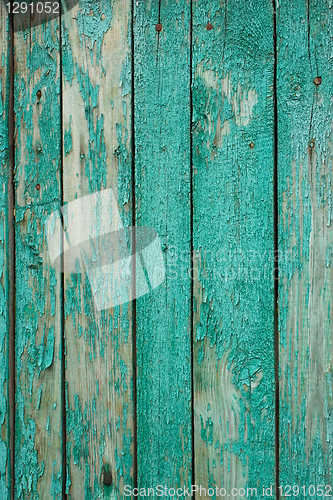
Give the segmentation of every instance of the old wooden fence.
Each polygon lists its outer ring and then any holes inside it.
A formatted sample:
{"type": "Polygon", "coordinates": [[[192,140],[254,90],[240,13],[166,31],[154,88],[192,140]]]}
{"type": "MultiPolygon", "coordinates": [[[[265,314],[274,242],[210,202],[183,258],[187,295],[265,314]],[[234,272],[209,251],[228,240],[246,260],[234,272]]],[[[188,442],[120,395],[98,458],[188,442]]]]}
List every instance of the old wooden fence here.
{"type": "Polygon", "coordinates": [[[0,424],[0,499],[123,499],[138,492],[154,499],[152,487],[180,488],[198,484],[210,491],[196,491],[196,498],[227,496],[244,499],[247,487],[256,488],[259,499],[272,486],[273,498],[288,496],[286,485],[299,485],[299,497],[310,498],[330,494],[333,453],[332,335],[333,231],[332,180],[333,68],[333,0],[259,0],[90,0],[81,0],[69,12],[47,21],[15,30],[16,14],[8,17],[4,1],[1,5],[0,118],[1,189],[0,194],[0,424]],[[123,226],[152,227],[159,235],[165,271],[163,282],[144,296],[98,311],[93,303],[98,287],[93,287],[86,274],[54,268],[50,259],[46,229],[49,215],[74,201],[112,188],[123,226]]]}

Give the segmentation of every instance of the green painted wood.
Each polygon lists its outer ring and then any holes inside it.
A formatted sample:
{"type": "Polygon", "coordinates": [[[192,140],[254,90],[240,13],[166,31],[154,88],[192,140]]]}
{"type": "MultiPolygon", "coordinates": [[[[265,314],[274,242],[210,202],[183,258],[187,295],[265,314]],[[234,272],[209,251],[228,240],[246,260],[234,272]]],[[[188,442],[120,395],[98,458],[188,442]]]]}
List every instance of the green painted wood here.
{"type": "Polygon", "coordinates": [[[8,357],[9,349],[10,317],[10,259],[11,255],[9,246],[10,218],[10,191],[9,181],[10,173],[9,148],[8,138],[9,134],[9,60],[10,55],[9,38],[9,28],[4,5],[0,4],[0,53],[1,57],[0,72],[0,187],[0,368],[0,384],[1,388],[0,397],[0,424],[1,428],[0,437],[0,498],[6,500],[10,498],[11,478],[10,474],[9,411],[9,361],[8,357]]]}
{"type": "MultiPolygon", "coordinates": [[[[258,488],[258,498],[263,497],[262,489],[275,483],[275,443],[274,330],[273,229],[274,127],[273,82],[274,59],[272,2],[265,0],[252,1],[232,0],[227,2],[195,0],[193,6],[193,231],[195,270],[194,299],[194,406],[195,482],[207,488],[224,487],[229,495],[233,488],[258,488]]],[[[201,498],[210,497],[202,492],[201,498]]]]}
{"type": "Polygon", "coordinates": [[[158,287],[136,301],[137,366],[137,471],[139,489],[161,485],[176,488],[192,483],[191,405],[191,285],[189,271],[191,266],[190,189],[190,49],[189,41],[190,19],[190,7],[187,1],[166,0],[162,2],[135,2],[134,22],[135,102],[135,176],[136,220],[137,226],[147,226],[155,228],[159,235],[163,249],[165,269],[165,281],[158,287]],[[163,29],[158,33],[154,27],[159,23],[163,29]]]}
{"type": "MultiPolygon", "coordinates": [[[[67,491],[69,499],[123,498],[124,485],[133,483],[133,426],[132,303],[127,303],[100,312],[94,300],[103,289],[105,282],[102,272],[96,287],[91,284],[88,274],[65,273],[66,394],[67,400],[67,491]]],[[[117,201],[120,217],[124,227],[132,224],[131,139],[131,2],[126,0],[82,2],[64,17],[62,26],[63,56],[62,62],[63,86],[64,200],[67,205],[77,199],[111,188],[117,201]]],[[[78,219],[75,223],[78,233],[89,222],[78,219]]],[[[98,217],[91,222],[99,235],[100,221],[98,217]]],[[[70,241],[74,234],[69,234],[70,241]]]]}
{"type": "MultiPolygon", "coordinates": [[[[258,488],[258,498],[275,480],[273,217],[274,139],[273,81],[274,68],[273,7],[269,0],[192,1],[135,2],[134,47],[131,47],[131,1],[86,0],[62,18],[62,61],[60,61],[58,20],[15,35],[15,111],[16,355],[15,499],[62,498],[61,334],[65,326],[66,358],[67,495],[69,499],[124,498],[124,485],[133,485],[136,472],[139,489],[162,485],[176,488],[196,482],[204,487],[258,488]],[[131,225],[134,187],[137,225],[155,227],[161,239],[166,273],[164,283],[136,302],[137,388],[133,376],[133,302],[98,312],[94,300],[104,283],[93,288],[86,274],[65,274],[65,303],[62,296],[62,276],[51,267],[44,226],[48,215],[65,203],[112,187],[124,227],[131,225]],[[131,52],[135,54],[135,186],[132,186],[132,129],[131,52]],[[193,163],[191,167],[190,38],[191,8],[193,12],[192,55],[192,115],[193,163]],[[194,324],[191,317],[191,211],[193,207],[194,324]],[[137,430],[134,426],[134,393],[137,389],[137,430]],[[134,458],[134,432],[137,436],[137,471],[134,458]],[[194,404],[194,444],[192,440],[191,411],[194,404]],[[194,383],[194,401],[190,401],[192,376],[194,383]],[[193,179],[193,205],[191,209],[191,168],[193,179]],[[66,323],[61,324],[63,306],[66,323]]],[[[332,230],[332,21],[330,0],[278,0],[277,11],[278,192],[279,238],[280,484],[331,484],[333,424],[331,312],[333,235],[332,230]]],[[[0,3],[0,181],[0,358],[2,391],[0,401],[0,498],[9,498],[8,360],[10,231],[9,207],[8,104],[8,29],[4,6],[0,3]]]]}
{"type": "Polygon", "coordinates": [[[60,168],[61,162],[60,137],[59,21],[55,20],[27,31],[15,33],[15,191],[16,299],[16,331],[15,336],[16,386],[15,465],[15,499],[62,499],[61,372],[61,277],[52,267],[47,247],[45,225],[48,215],[60,207],[60,168]]]}
{"type": "MultiPolygon", "coordinates": [[[[277,74],[278,124],[279,254],[280,277],[279,290],[280,380],[280,483],[306,485],[331,484],[333,459],[332,338],[332,284],[333,280],[332,261],[333,244],[332,185],[332,132],[333,112],[332,107],[333,75],[332,45],[333,31],[332,2],[325,0],[316,0],[292,2],[281,0],[277,12],[277,36],[278,70],[277,74]]],[[[310,498],[311,492],[306,491],[306,497],[310,498]]]]}

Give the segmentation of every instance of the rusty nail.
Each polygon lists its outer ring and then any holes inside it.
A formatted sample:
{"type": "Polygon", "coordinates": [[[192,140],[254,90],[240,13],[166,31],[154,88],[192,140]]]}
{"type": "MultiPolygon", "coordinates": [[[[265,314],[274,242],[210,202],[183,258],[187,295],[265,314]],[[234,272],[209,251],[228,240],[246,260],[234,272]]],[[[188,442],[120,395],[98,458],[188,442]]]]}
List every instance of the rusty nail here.
{"type": "Polygon", "coordinates": [[[208,30],[212,30],[213,29],[213,25],[209,22],[208,21],[206,28],[208,30]]]}
{"type": "Polygon", "coordinates": [[[249,145],[252,150],[254,148],[254,144],[252,141],[249,145]]]}
{"type": "Polygon", "coordinates": [[[41,187],[40,184],[37,184],[36,186],[36,190],[38,190],[39,191],[41,187]]]}
{"type": "Polygon", "coordinates": [[[158,33],[159,32],[162,30],[162,24],[158,23],[155,27],[155,29],[158,33]]]}
{"type": "Polygon", "coordinates": [[[320,77],[316,77],[314,80],[315,85],[318,86],[322,83],[322,78],[320,77]]]}
{"type": "Polygon", "coordinates": [[[309,145],[310,149],[313,149],[314,145],[315,147],[315,142],[313,141],[311,141],[309,145]]]}
{"type": "Polygon", "coordinates": [[[42,95],[41,91],[39,89],[36,94],[38,99],[40,99],[42,95]]]}

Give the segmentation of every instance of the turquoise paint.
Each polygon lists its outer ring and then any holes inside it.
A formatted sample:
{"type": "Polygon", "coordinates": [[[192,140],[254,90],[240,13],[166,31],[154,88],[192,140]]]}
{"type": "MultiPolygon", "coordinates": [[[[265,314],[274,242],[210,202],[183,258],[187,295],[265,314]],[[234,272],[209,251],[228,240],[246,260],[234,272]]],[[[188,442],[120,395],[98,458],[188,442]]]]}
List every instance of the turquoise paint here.
{"type": "MultiPolygon", "coordinates": [[[[62,483],[63,481],[62,476],[60,471],[58,472],[53,472],[52,475],[52,481],[50,491],[51,498],[54,500],[61,498],[62,492],[62,483]]],[[[57,466],[56,461],[53,465],[54,469],[57,469],[57,466]]]]}
{"type": "Polygon", "coordinates": [[[69,125],[69,129],[64,131],[64,148],[65,156],[68,156],[72,150],[73,146],[72,141],[72,132],[71,127],[72,123],[72,119],[71,118],[69,125]]]}
{"type": "Polygon", "coordinates": [[[114,0],[109,1],[109,0],[82,0],[79,2],[80,10],[78,11],[77,22],[81,44],[85,43],[85,45],[89,51],[92,65],[94,61],[94,56],[97,65],[101,64],[101,69],[103,65],[103,61],[101,61],[101,48],[105,33],[109,30],[111,25],[114,0]]]}
{"type": "Polygon", "coordinates": [[[62,22],[62,28],[61,26],[62,32],[62,74],[64,78],[71,86],[74,75],[74,64],[72,50],[70,46],[69,39],[69,33],[66,27],[64,22],[62,22]]]}
{"type": "Polygon", "coordinates": [[[193,3],[193,79],[192,84],[193,106],[193,227],[194,252],[198,270],[194,296],[194,344],[195,471],[197,484],[223,485],[228,491],[233,487],[254,487],[258,484],[275,484],[274,298],[273,270],[273,147],[273,77],[274,59],[272,2],[265,0],[250,2],[236,0],[225,2],[199,0],[193,3]],[[258,373],[262,374],[260,381],[254,384],[258,373]],[[208,416],[206,408],[209,402],[210,408],[208,416]],[[213,29],[206,29],[209,22],[213,29]],[[226,465],[233,464],[233,471],[226,465]]]}
{"type": "MultiPolygon", "coordinates": [[[[54,486],[42,483],[47,481],[44,461],[47,457],[38,455],[36,441],[36,421],[48,424],[44,406],[48,404],[47,398],[41,398],[41,390],[36,379],[40,377],[42,372],[50,368],[54,360],[55,332],[50,318],[55,317],[56,303],[59,299],[55,294],[57,279],[53,270],[45,268],[46,273],[43,273],[43,261],[41,256],[46,245],[44,229],[45,222],[50,213],[59,208],[60,198],[59,168],[60,164],[60,82],[58,70],[59,45],[57,31],[57,22],[52,22],[31,31],[31,38],[24,35],[17,35],[16,42],[21,44],[21,50],[17,51],[18,67],[24,66],[25,72],[15,71],[15,116],[16,136],[15,159],[16,215],[15,235],[16,251],[16,418],[15,437],[16,441],[15,464],[15,499],[38,499],[41,490],[50,492],[53,487],[52,497],[60,500],[60,495],[54,493],[54,486]],[[47,290],[50,294],[50,310],[46,309],[47,290]],[[37,333],[43,331],[42,339],[37,342],[37,333]],[[25,386],[28,378],[30,387],[25,386]],[[38,183],[41,190],[35,189],[38,183]],[[20,59],[26,57],[25,62],[20,59]]],[[[52,452],[58,458],[54,473],[61,474],[61,449],[55,449],[53,445],[52,452]]]]}
{"type": "Polygon", "coordinates": [[[331,381],[332,365],[332,319],[331,304],[333,275],[331,255],[333,242],[331,201],[332,167],[331,137],[333,116],[331,103],[333,62],[331,58],[333,27],[330,0],[292,3],[281,0],[277,10],[278,86],[277,90],[278,108],[279,152],[278,172],[279,176],[279,238],[280,260],[279,307],[280,363],[280,473],[281,483],[309,485],[331,484],[333,459],[332,446],[332,385],[331,381]],[[318,86],[314,80],[320,76],[322,80],[318,86]]]}
{"type": "Polygon", "coordinates": [[[192,480],[191,406],[191,284],[189,272],[191,266],[190,221],[190,50],[189,42],[190,6],[186,1],[167,0],[162,2],[136,2],[134,14],[135,138],[135,167],[136,225],[155,227],[164,246],[165,280],[159,287],[136,301],[137,353],[137,443],[138,487],[146,489],[160,485],[176,488],[190,485],[192,480]],[[160,22],[163,27],[161,33],[156,32],[155,25],[160,22]]]}
{"type": "Polygon", "coordinates": [[[98,100],[99,86],[94,87],[91,82],[87,73],[76,64],[76,74],[79,85],[82,98],[85,104],[85,112],[89,133],[89,144],[88,155],[84,154],[82,159],[85,161],[85,177],[89,180],[89,184],[91,192],[99,190],[106,187],[106,173],[107,169],[106,164],[107,154],[104,137],[104,117],[102,113],[96,120],[96,127],[94,124],[94,115],[93,110],[98,108],[98,100]]]}
{"type": "MultiPolygon", "coordinates": [[[[127,343],[131,325],[131,305],[126,304],[108,311],[97,313],[93,306],[92,291],[86,275],[72,274],[66,278],[65,295],[65,317],[68,333],[74,327],[75,334],[84,344],[85,356],[79,352],[75,356],[75,363],[95,363],[109,368],[108,381],[96,379],[89,388],[89,400],[85,391],[77,393],[67,384],[67,459],[68,475],[66,489],[69,498],[75,498],[78,478],[84,486],[84,499],[123,497],[122,491],[123,485],[132,483],[133,445],[132,421],[128,414],[132,415],[133,410],[128,403],[132,359],[122,359],[121,350],[123,345],[127,343]],[[118,426],[114,426],[115,415],[108,410],[104,416],[100,414],[99,402],[107,390],[114,393],[117,400],[116,411],[120,408],[121,415],[117,415],[118,426]],[[102,470],[107,460],[112,462],[112,487],[104,487],[97,470],[102,470]],[[110,438],[116,444],[113,458],[106,454],[110,449],[110,438]],[[115,361],[114,367],[104,353],[112,350],[115,361]],[[97,419],[102,423],[96,431],[95,423],[97,419]],[[93,451],[95,447],[98,451],[97,460],[93,451]]],[[[130,58],[123,63],[121,80],[119,85],[122,98],[123,122],[117,123],[114,131],[105,130],[105,123],[114,111],[111,107],[103,109],[101,96],[102,84],[107,70],[102,66],[111,67],[102,57],[102,47],[112,28],[114,2],[88,2],[80,2],[73,32],[66,38],[71,56],[66,64],[75,69],[71,84],[76,78],[85,112],[85,123],[77,124],[74,113],[66,138],[65,151],[69,162],[80,160],[82,167],[81,177],[82,181],[75,196],[77,198],[108,187],[110,168],[114,161],[112,154],[116,157],[117,173],[111,180],[119,183],[115,186],[122,220],[125,226],[131,223],[131,146],[129,138],[131,124],[130,110],[125,99],[131,87],[130,58]],[[87,140],[80,152],[80,158],[74,158],[75,150],[69,138],[69,130],[80,126],[87,140]],[[108,151],[106,137],[115,132],[119,144],[115,151],[108,151]],[[80,57],[78,48],[70,45],[78,42],[75,31],[77,27],[84,63],[80,57]],[[101,76],[101,84],[94,83],[96,74],[101,76]],[[86,52],[90,61],[85,65],[86,52]],[[87,182],[88,190],[84,188],[87,182]]]]}
{"type": "Polygon", "coordinates": [[[0,29],[1,52],[2,62],[2,69],[0,77],[0,197],[0,385],[1,389],[0,394],[0,424],[1,428],[0,439],[0,497],[5,500],[10,498],[11,475],[9,467],[10,460],[9,451],[9,440],[10,436],[8,427],[9,413],[8,401],[9,397],[8,388],[9,371],[8,364],[9,316],[9,265],[10,252],[8,242],[8,236],[10,215],[8,210],[9,202],[8,198],[9,180],[9,155],[8,132],[9,65],[9,45],[8,26],[7,22],[0,22],[0,29]]]}
{"type": "MultiPolygon", "coordinates": [[[[199,267],[194,300],[195,328],[194,364],[197,464],[197,478],[205,477],[212,488],[223,470],[222,483],[226,488],[236,460],[242,476],[248,475],[248,485],[274,483],[274,401],[272,329],[273,311],[271,274],[273,117],[272,106],[272,7],[270,2],[208,2],[193,1],[193,111],[194,245],[199,267]],[[224,399],[213,400],[209,391],[220,374],[231,373],[231,386],[237,396],[228,406],[228,417],[218,410],[224,399]],[[259,281],[250,273],[253,268],[265,272],[259,281]],[[232,436],[232,422],[237,422],[238,438],[232,436]],[[241,106],[252,100],[251,111],[241,106]],[[212,30],[205,29],[208,21],[214,26],[212,30]],[[207,392],[202,409],[198,405],[207,392]]],[[[304,2],[280,2],[278,13],[279,197],[279,219],[281,280],[279,311],[281,355],[284,371],[280,368],[281,482],[309,484],[319,480],[329,483],[332,466],[332,365],[326,354],[331,352],[332,214],[331,104],[330,2],[314,0],[308,8],[304,2]],[[319,263],[325,271],[325,282],[315,267],[316,292],[311,287],[311,268],[319,263]],[[325,352],[307,341],[308,333],[318,332],[318,343],[325,341],[325,352]],[[318,386],[309,385],[314,356],[316,360],[318,386]],[[319,73],[324,81],[317,88],[313,81],[319,73]],[[311,261],[316,246],[323,255],[311,261]]],[[[148,487],[161,482],[170,486],[191,483],[192,454],[191,431],[190,315],[189,172],[189,7],[185,2],[167,3],[140,3],[136,8],[135,31],[136,103],[136,162],[137,224],[155,226],[161,235],[167,272],[166,284],[138,301],[138,483],[148,487]],[[159,20],[163,27],[159,35],[154,28],[159,20]]],[[[41,412],[46,387],[35,383],[56,360],[54,328],[41,324],[43,335],[36,340],[37,326],[57,314],[57,276],[51,267],[42,272],[41,248],[46,245],[43,227],[49,213],[59,208],[60,84],[57,57],[59,46],[48,24],[41,28],[42,42],[34,30],[25,74],[16,74],[16,147],[17,344],[17,483],[16,498],[36,498],[46,475],[44,457],[37,455],[36,421],[29,418],[28,407],[41,412]],[[39,138],[34,139],[33,105],[42,108],[38,118],[39,138]],[[20,378],[27,375],[29,398],[20,378]]],[[[107,413],[100,436],[94,428],[102,388],[97,380],[89,402],[76,393],[74,408],[67,405],[68,433],[67,452],[68,462],[67,493],[71,485],[70,457],[83,472],[86,500],[121,496],[116,487],[102,487],[89,452],[90,438],[97,445],[99,466],[104,466],[107,439],[118,439],[114,455],[116,483],[131,484],[132,453],[131,406],[126,399],[135,389],[130,374],[131,360],[121,358],[120,345],[127,343],[132,319],[130,305],[102,314],[100,321],[93,314],[91,289],[84,276],[73,274],[67,281],[65,315],[87,343],[90,362],[104,363],[108,346],[114,352],[117,369],[111,369],[110,386],[120,400],[122,415],[107,413]],[[88,326],[82,329],[80,315],[88,317],[88,326]]],[[[88,70],[74,59],[69,34],[63,23],[62,50],[62,76],[69,85],[78,82],[88,124],[89,144],[86,154],[80,154],[90,192],[106,187],[108,170],[105,117],[116,108],[111,100],[109,110],[100,109],[101,85],[94,85],[88,70]]],[[[4,430],[7,425],[6,385],[8,380],[6,350],[8,323],[7,226],[8,146],[4,79],[0,79],[0,156],[1,160],[0,225],[0,380],[5,392],[0,397],[0,422],[4,430]]],[[[101,51],[104,38],[111,26],[116,2],[81,2],[77,22],[83,54],[87,51],[92,66],[105,76],[101,51]]],[[[132,223],[130,108],[123,99],[123,122],[116,125],[118,145],[113,153],[117,162],[118,200],[124,225],[132,223]]],[[[6,498],[7,442],[0,441],[0,498],[6,498]]],[[[60,463],[54,462],[49,497],[60,499],[62,483],[60,463]]],[[[131,58],[123,61],[120,85],[123,98],[131,92],[131,58]]],[[[64,157],[73,155],[72,121],[64,135],[64,157]]],[[[51,415],[44,421],[48,435],[52,432],[51,415]]],[[[30,31],[22,35],[29,51],[30,31]]],[[[6,55],[2,53],[2,67],[6,67],[6,55]]]]}

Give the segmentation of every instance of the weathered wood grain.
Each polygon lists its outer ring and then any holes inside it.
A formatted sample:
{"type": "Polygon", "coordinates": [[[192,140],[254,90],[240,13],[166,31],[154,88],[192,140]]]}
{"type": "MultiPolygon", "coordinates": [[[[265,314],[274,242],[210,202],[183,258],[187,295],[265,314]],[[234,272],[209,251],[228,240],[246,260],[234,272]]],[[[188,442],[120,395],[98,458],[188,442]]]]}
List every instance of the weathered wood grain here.
{"type": "Polygon", "coordinates": [[[0,3],[0,54],[1,58],[0,71],[0,194],[0,384],[1,388],[0,397],[0,424],[1,428],[0,439],[0,497],[6,500],[10,498],[11,478],[10,474],[9,411],[9,362],[8,355],[9,351],[10,317],[10,282],[11,254],[9,233],[11,229],[10,200],[10,186],[9,182],[10,176],[9,143],[9,87],[10,81],[9,76],[10,62],[9,64],[10,50],[9,25],[4,5],[0,3]]]}
{"type": "Polygon", "coordinates": [[[60,129],[59,23],[55,20],[27,31],[15,33],[15,177],[16,205],[15,210],[16,276],[16,332],[15,336],[16,362],[15,498],[26,499],[49,498],[60,499],[62,490],[61,381],[61,278],[52,267],[47,248],[45,223],[49,214],[60,207],[60,166],[61,162],[60,129]]]}
{"type": "Polygon", "coordinates": [[[135,2],[134,30],[135,84],[135,169],[136,221],[138,226],[148,226],[157,229],[164,253],[165,280],[159,287],[137,300],[136,324],[137,332],[137,449],[138,483],[139,489],[161,485],[175,488],[190,484],[192,479],[191,398],[191,284],[190,280],[191,254],[190,205],[190,9],[189,2],[168,0],[160,2],[153,1],[135,2]],[[161,32],[155,29],[156,24],[161,24],[161,32]]]}
{"type": "MultiPolygon", "coordinates": [[[[193,4],[193,235],[195,266],[194,304],[194,354],[195,482],[207,488],[224,487],[229,495],[233,488],[257,487],[260,499],[263,485],[270,486],[275,480],[274,341],[273,219],[274,137],[273,75],[274,66],[273,21],[272,2],[265,0],[253,2],[234,0],[228,2],[195,0],[193,4]]],[[[208,494],[199,494],[200,498],[209,498],[208,494]]]]}
{"type": "Polygon", "coordinates": [[[332,136],[333,112],[332,102],[333,78],[332,40],[333,34],[332,1],[316,0],[292,2],[281,0],[277,12],[277,52],[278,146],[279,230],[279,264],[280,270],[279,293],[280,381],[280,483],[306,485],[331,484],[333,459],[332,447],[333,437],[332,348],[332,286],[333,280],[332,261],[333,257],[332,170],[333,147],[332,136]]]}
{"type": "MultiPolygon", "coordinates": [[[[66,491],[71,499],[122,498],[124,485],[132,485],[133,471],[133,434],[132,302],[99,312],[94,300],[106,282],[99,280],[96,290],[82,268],[82,274],[65,274],[65,327],[66,349],[67,425],[67,450],[68,474],[66,491]]],[[[127,0],[103,1],[84,1],[64,16],[62,27],[63,115],[64,137],[64,202],[69,203],[76,199],[111,188],[117,201],[123,226],[132,225],[131,143],[131,36],[131,2],[127,0]]],[[[75,223],[79,234],[88,221],[78,219],[75,223]]],[[[94,229],[98,235],[100,222],[97,216],[94,229]]]]}

